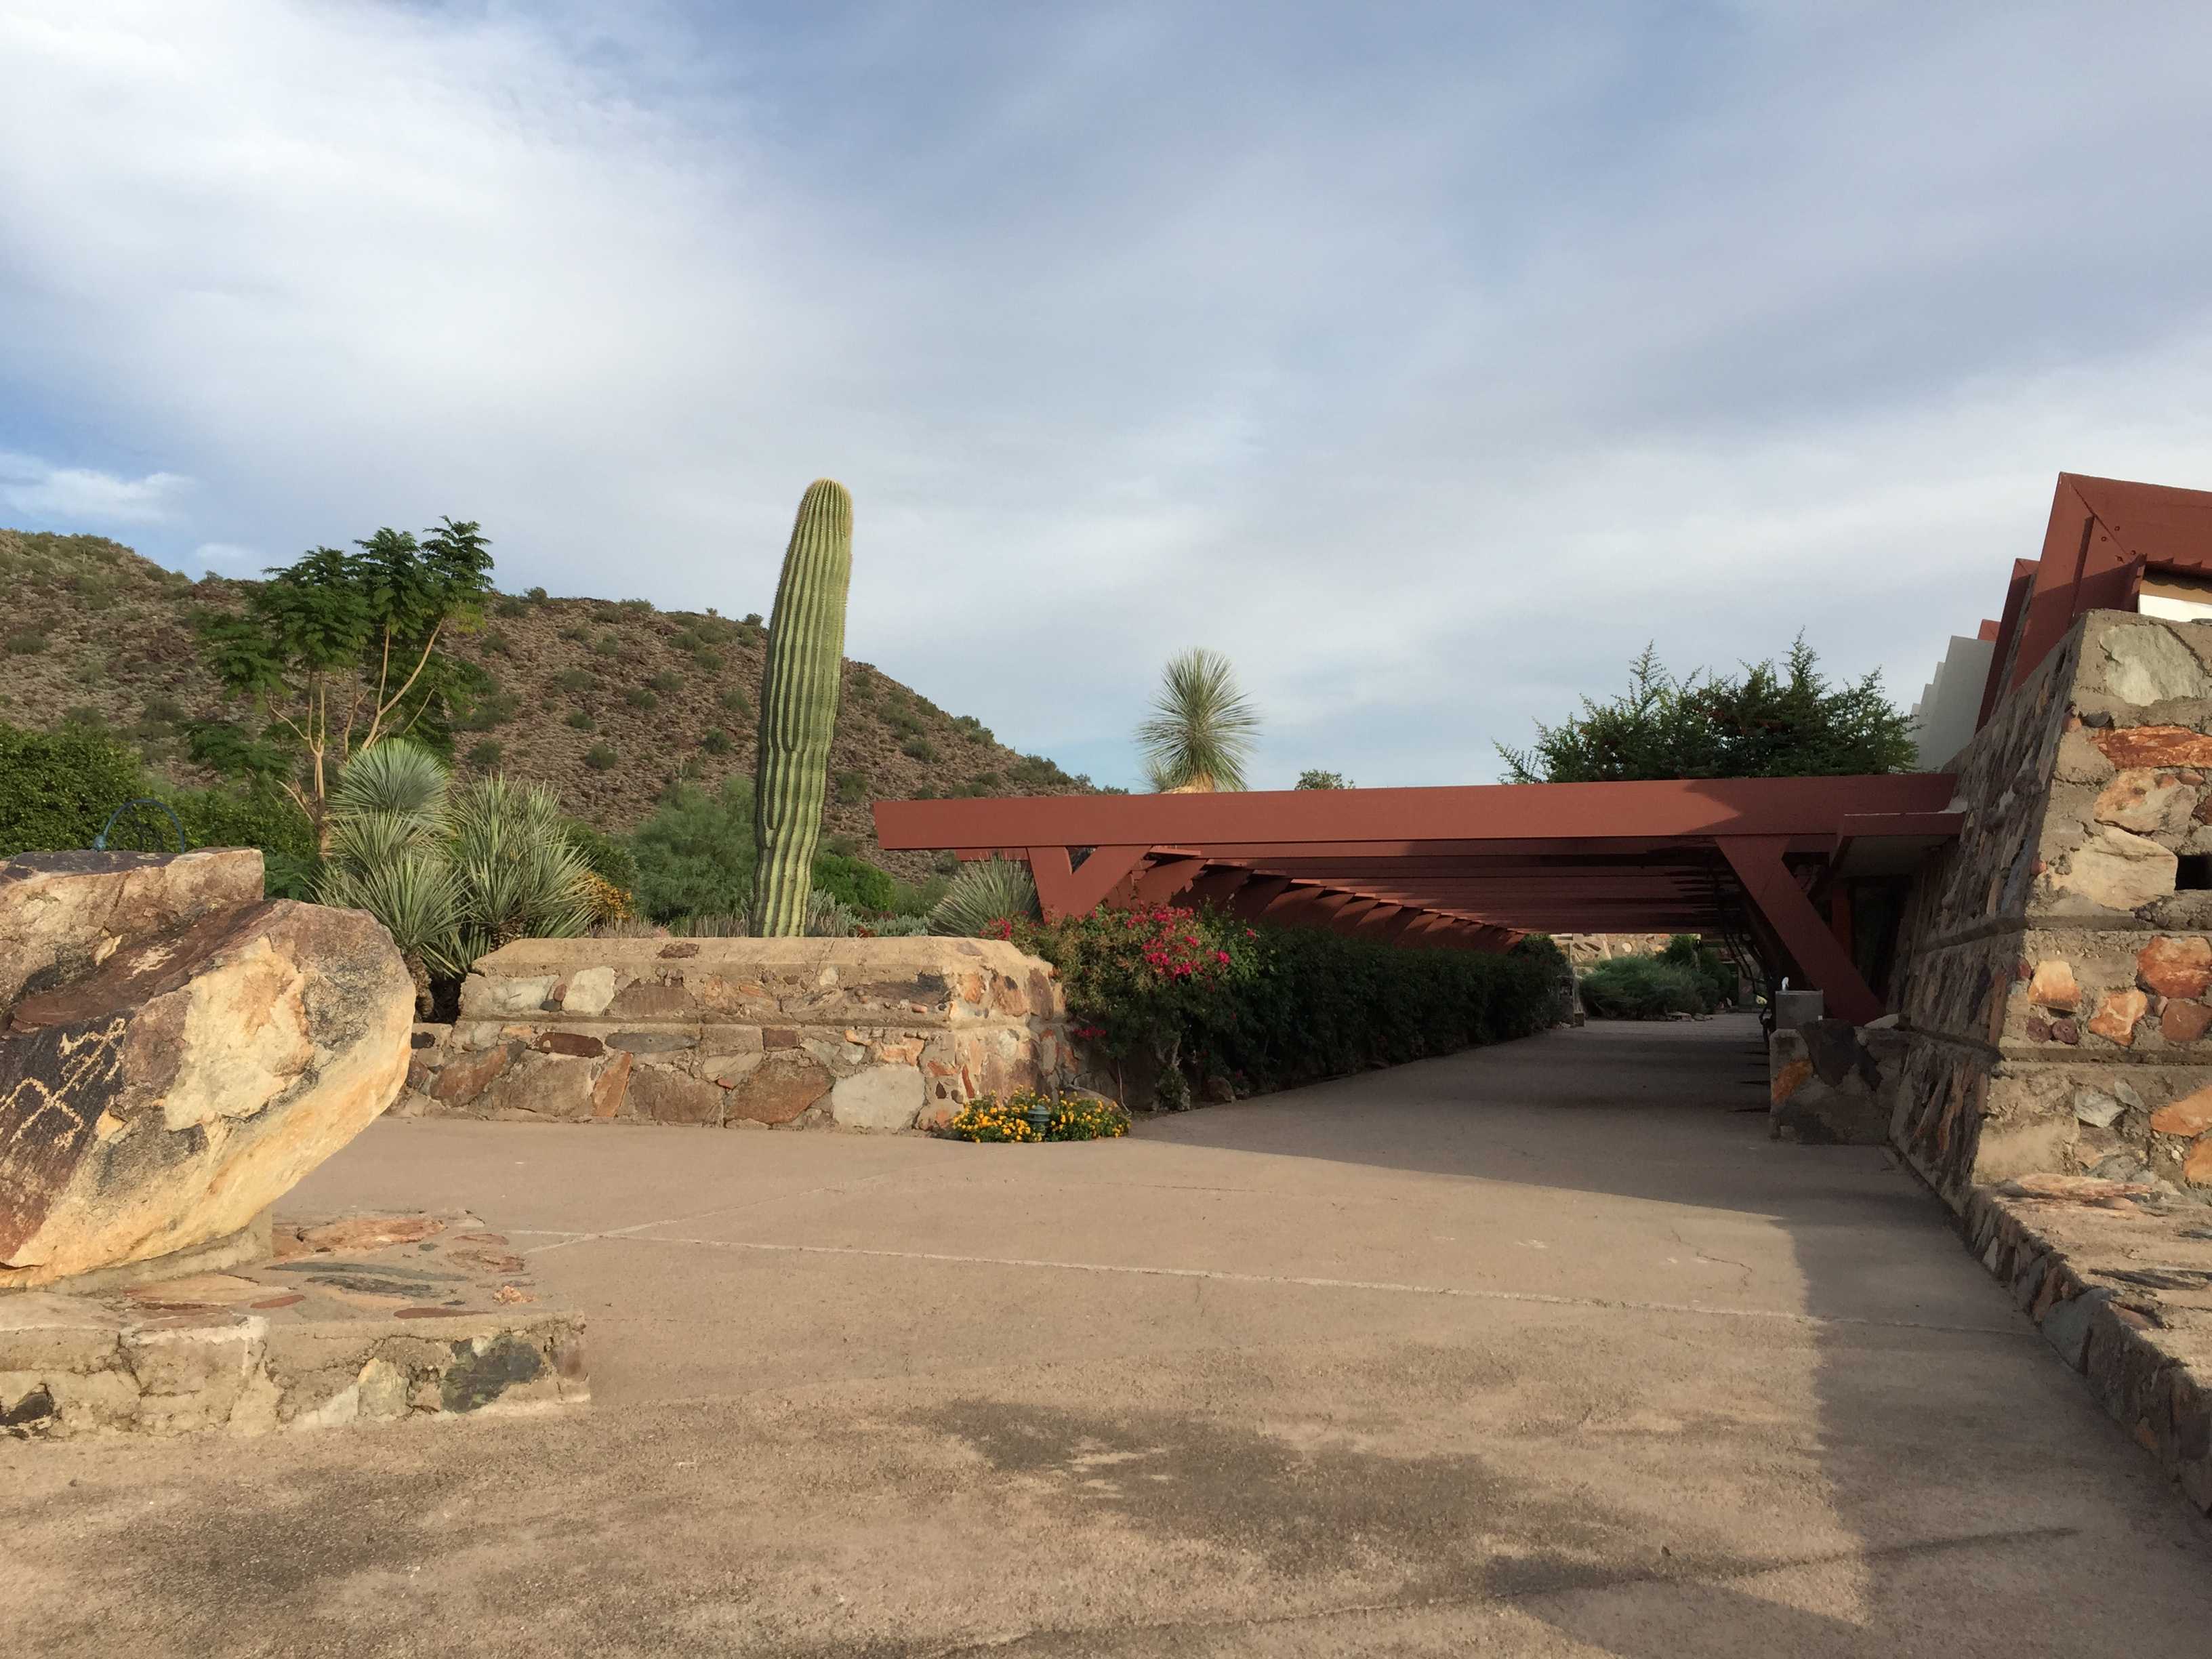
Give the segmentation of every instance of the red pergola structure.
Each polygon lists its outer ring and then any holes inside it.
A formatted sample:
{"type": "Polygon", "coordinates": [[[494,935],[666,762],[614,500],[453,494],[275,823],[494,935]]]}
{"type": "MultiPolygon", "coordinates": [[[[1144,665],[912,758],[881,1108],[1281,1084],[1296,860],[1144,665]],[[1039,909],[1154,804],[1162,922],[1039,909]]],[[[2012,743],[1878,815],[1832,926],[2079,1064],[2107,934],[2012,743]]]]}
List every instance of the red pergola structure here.
{"type": "Polygon", "coordinates": [[[1882,1008],[1852,960],[1843,884],[1860,877],[1901,874],[1958,830],[1950,775],[1850,776],[1121,796],[1064,796],[879,802],[873,807],[880,845],[890,850],[951,850],[967,859],[1000,855],[1027,862],[1048,918],[1146,902],[1212,902],[1247,919],[1313,926],[1406,945],[1502,951],[1525,932],[1684,932],[1749,940],[1762,957],[1826,994],[1830,1013],[1863,1024],[1882,1008]]]}

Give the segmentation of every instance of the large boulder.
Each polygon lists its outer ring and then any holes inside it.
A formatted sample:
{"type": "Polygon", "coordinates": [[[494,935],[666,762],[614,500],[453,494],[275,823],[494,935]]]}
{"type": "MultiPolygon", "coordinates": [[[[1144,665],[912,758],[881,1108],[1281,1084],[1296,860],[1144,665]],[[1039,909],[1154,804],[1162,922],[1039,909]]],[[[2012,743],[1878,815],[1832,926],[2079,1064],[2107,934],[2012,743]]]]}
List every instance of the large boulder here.
{"type": "MultiPolygon", "coordinates": [[[[258,856],[252,854],[254,902],[208,908],[196,918],[128,942],[94,942],[90,963],[76,943],[84,927],[46,931],[77,953],[23,972],[33,990],[14,1003],[0,1036],[0,1287],[40,1285],[102,1268],[172,1255],[246,1231],[258,1214],[385,1109],[405,1081],[414,990],[388,933],[365,913],[258,898],[258,856]]],[[[72,893],[68,875],[39,872],[50,912],[92,914],[118,872],[90,866],[75,873],[86,887],[72,893]]],[[[10,887],[0,864],[0,895],[10,887]]]]}
{"type": "Polygon", "coordinates": [[[23,854],[0,861],[0,1011],[22,994],[82,976],[125,944],[140,940],[215,912],[234,910],[262,901],[264,868],[259,851],[249,849],[208,849],[178,855],[76,851],[23,854]]]}

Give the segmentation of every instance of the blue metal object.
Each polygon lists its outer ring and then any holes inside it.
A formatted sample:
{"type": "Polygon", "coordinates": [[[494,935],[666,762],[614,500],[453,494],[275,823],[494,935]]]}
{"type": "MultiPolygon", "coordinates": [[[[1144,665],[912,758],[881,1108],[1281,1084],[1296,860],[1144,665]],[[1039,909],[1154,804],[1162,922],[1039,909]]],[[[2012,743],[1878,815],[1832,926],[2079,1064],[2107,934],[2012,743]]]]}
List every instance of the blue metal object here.
{"type": "Polygon", "coordinates": [[[92,843],[93,850],[107,851],[107,837],[118,821],[125,814],[143,806],[158,807],[168,818],[175,832],[177,853],[180,854],[186,850],[186,839],[180,821],[167,804],[155,798],[133,798],[118,807],[112,812],[92,843]]]}

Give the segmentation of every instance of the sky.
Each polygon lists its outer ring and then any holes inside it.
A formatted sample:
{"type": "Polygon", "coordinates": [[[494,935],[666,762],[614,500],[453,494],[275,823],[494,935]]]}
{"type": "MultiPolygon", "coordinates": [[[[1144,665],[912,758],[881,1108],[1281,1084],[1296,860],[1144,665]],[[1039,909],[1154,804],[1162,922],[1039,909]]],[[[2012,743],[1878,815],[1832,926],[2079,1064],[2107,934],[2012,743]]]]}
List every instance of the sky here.
{"type": "Polygon", "coordinates": [[[493,538],[502,587],[766,611],[792,514],[809,479],[840,477],[857,502],[848,653],[1100,782],[1138,782],[1132,734],[1168,656],[1199,644],[1228,653],[1265,720],[1255,783],[1281,787],[1313,766],[1373,786],[1486,782],[1540,720],[1619,689],[1647,641],[1677,670],[1779,655],[1800,629],[1835,673],[1875,670],[1910,704],[1953,635],[1996,612],[2012,558],[2036,555],[2059,470],[2212,489],[2212,7],[1861,3],[362,3],[357,0],[9,0],[0,9],[0,525],[109,535],[177,569],[240,576],[386,526],[475,518],[493,538]]]}

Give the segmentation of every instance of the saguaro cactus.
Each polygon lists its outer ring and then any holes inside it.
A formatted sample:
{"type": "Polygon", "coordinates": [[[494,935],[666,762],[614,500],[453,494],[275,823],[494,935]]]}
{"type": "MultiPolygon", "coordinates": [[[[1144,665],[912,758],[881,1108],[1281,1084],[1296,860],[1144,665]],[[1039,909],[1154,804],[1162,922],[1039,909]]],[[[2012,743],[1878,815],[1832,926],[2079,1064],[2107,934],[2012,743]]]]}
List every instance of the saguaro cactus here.
{"type": "Polygon", "coordinates": [[[846,610],[850,574],[853,512],[850,495],[842,484],[824,478],[810,484],[799,507],[775,599],[760,701],[756,798],[757,860],[753,913],[754,931],[761,937],[799,936],[805,927],[812,862],[818,842],[830,753],[839,701],[846,610]]]}

